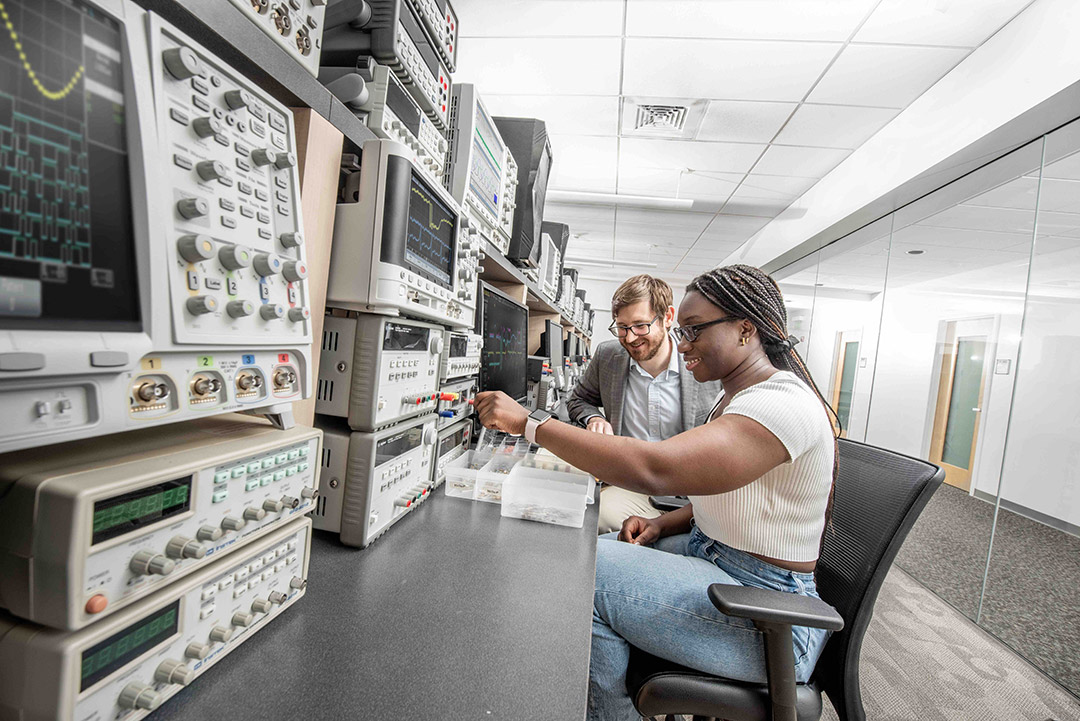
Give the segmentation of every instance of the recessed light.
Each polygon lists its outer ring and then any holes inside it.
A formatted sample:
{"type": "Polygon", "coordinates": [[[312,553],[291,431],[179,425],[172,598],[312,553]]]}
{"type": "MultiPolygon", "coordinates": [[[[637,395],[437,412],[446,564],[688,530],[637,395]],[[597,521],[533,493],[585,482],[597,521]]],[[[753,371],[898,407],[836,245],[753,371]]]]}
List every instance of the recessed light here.
{"type": "Polygon", "coordinates": [[[925,253],[925,250],[917,249],[913,249],[915,250],[910,250],[905,252],[909,255],[920,255],[925,253]]]}

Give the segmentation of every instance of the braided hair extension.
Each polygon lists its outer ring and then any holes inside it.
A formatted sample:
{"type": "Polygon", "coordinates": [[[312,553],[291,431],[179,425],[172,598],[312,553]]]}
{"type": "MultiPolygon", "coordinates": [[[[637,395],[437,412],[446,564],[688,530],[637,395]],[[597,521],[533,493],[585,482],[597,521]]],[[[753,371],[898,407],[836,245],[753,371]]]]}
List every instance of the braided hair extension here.
{"type": "Polygon", "coordinates": [[[746,265],[738,264],[713,269],[697,276],[685,290],[698,292],[710,302],[732,315],[749,320],[757,329],[763,349],[774,367],[791,372],[805,382],[820,399],[833,428],[838,430],[834,434],[834,459],[832,480],[826,512],[826,530],[831,529],[831,513],[838,469],[838,444],[835,439],[839,434],[840,422],[836,413],[822,394],[795,348],[798,339],[788,334],[786,309],[780,288],[773,278],[758,268],[746,265]]]}

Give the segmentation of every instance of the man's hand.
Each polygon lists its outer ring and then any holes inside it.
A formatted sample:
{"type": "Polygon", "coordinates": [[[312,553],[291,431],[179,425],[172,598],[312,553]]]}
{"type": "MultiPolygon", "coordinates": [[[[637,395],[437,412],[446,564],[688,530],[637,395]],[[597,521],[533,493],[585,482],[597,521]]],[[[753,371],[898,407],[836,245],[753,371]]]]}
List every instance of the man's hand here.
{"type": "Polygon", "coordinates": [[[600,416],[594,416],[588,420],[586,428],[592,432],[610,435],[614,435],[612,426],[607,420],[600,416]]]}
{"type": "Polygon", "coordinates": [[[660,526],[656,519],[648,519],[637,516],[630,516],[623,522],[618,539],[635,545],[650,545],[660,538],[660,526]]]}

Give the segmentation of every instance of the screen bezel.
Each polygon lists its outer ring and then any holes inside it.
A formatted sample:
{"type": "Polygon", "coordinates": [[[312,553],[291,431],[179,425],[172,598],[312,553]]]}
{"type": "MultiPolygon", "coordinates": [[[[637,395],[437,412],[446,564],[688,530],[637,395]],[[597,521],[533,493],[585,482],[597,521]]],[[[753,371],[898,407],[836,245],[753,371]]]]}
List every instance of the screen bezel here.
{"type": "Polygon", "coordinates": [[[142,40],[140,23],[126,18],[122,5],[114,0],[81,0],[70,4],[92,10],[118,26],[124,105],[127,177],[128,184],[131,240],[130,259],[132,276],[130,297],[133,305],[131,317],[121,320],[31,318],[0,315],[0,331],[16,334],[45,331],[69,333],[121,335],[126,338],[146,334],[149,314],[146,280],[149,264],[146,254],[146,237],[151,234],[148,203],[136,201],[151,195],[145,179],[152,174],[145,158],[158,150],[149,131],[156,121],[152,94],[138,92],[149,87],[151,78],[141,69],[146,65],[134,61],[146,53],[147,47],[142,40]]]}

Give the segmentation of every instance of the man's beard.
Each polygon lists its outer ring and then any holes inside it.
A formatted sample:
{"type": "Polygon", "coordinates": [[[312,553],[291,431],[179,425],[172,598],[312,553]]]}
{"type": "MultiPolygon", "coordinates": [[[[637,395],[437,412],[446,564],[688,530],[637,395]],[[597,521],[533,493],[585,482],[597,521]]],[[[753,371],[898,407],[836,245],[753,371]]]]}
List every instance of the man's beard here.
{"type": "Polygon", "coordinates": [[[663,345],[663,337],[655,345],[649,346],[649,342],[647,339],[643,347],[647,349],[645,357],[638,357],[634,354],[641,352],[641,348],[632,349],[628,349],[628,351],[635,360],[640,363],[652,360],[659,352],[663,345]]]}

